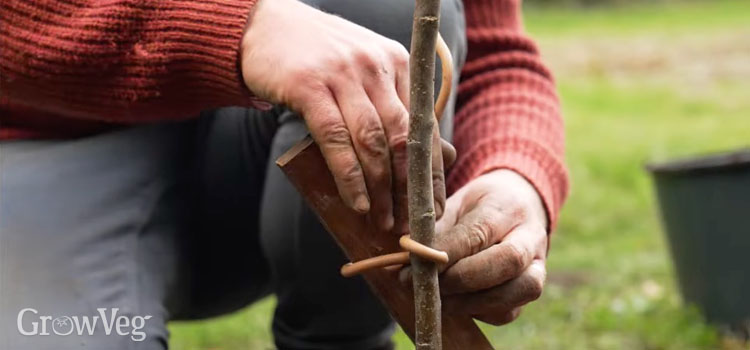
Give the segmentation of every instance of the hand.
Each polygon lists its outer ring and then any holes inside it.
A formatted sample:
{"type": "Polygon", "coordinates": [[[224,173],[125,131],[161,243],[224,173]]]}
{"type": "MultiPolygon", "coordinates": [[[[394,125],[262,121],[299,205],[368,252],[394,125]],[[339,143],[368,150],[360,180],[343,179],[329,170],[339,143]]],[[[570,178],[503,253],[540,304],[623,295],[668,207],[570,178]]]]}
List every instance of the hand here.
{"type": "MultiPolygon", "coordinates": [[[[403,233],[408,229],[406,183],[406,143],[408,124],[409,82],[408,52],[401,44],[341,18],[327,14],[294,0],[261,0],[256,6],[241,44],[241,62],[243,78],[249,89],[258,95],[274,102],[284,104],[301,113],[313,138],[319,146],[333,175],[340,194],[347,205],[361,213],[370,212],[370,217],[381,229],[391,230],[395,223],[397,233],[403,233]]],[[[437,213],[441,214],[445,199],[441,147],[434,147],[433,170],[437,213]]]]}
{"type": "Polygon", "coordinates": [[[521,176],[511,170],[497,170],[481,176],[467,184],[447,200],[444,216],[436,225],[437,234],[435,248],[446,251],[451,261],[441,268],[441,287],[444,309],[449,313],[469,315],[484,322],[496,325],[507,324],[519,316],[521,306],[536,299],[541,295],[546,273],[545,267],[548,239],[546,230],[547,222],[546,213],[541,200],[535,189],[521,176]]]}

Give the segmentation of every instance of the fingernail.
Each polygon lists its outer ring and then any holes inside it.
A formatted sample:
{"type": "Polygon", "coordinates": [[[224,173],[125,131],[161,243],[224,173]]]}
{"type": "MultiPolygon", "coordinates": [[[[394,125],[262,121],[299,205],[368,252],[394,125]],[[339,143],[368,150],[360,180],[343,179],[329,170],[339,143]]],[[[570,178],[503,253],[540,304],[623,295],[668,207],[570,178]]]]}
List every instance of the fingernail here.
{"type": "Polygon", "coordinates": [[[454,146],[446,140],[442,139],[441,138],[442,146],[442,150],[444,159],[445,167],[450,167],[455,161],[457,156],[457,152],[454,146]]]}
{"type": "Polygon", "coordinates": [[[402,264],[397,264],[399,265],[393,265],[384,267],[385,270],[390,271],[399,271],[401,270],[403,266],[402,264]]]}
{"type": "Polygon", "coordinates": [[[370,208],[370,202],[368,198],[365,194],[362,194],[358,195],[354,202],[354,209],[359,212],[361,213],[365,213],[369,212],[370,208]]]}
{"type": "Polygon", "coordinates": [[[412,285],[412,279],[410,267],[404,267],[399,273],[399,282],[403,285],[407,287],[411,287],[412,285]]]}
{"type": "Polygon", "coordinates": [[[394,220],[393,215],[389,214],[387,215],[386,215],[382,223],[382,227],[384,231],[390,231],[393,229],[394,225],[394,220]]]}
{"type": "Polygon", "coordinates": [[[399,237],[410,233],[410,230],[408,221],[403,221],[399,226],[396,232],[399,237]]]}

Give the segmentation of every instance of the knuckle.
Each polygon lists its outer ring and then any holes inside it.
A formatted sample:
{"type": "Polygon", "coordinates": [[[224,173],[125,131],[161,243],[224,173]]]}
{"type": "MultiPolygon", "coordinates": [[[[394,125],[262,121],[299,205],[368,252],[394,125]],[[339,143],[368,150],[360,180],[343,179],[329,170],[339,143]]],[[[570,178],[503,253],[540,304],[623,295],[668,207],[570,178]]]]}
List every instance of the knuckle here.
{"type": "Polygon", "coordinates": [[[409,67],[409,59],[408,54],[404,53],[405,54],[397,53],[391,56],[392,63],[394,67],[395,67],[397,71],[404,72],[408,71],[409,67]]]}
{"type": "Polygon", "coordinates": [[[523,251],[513,244],[509,244],[506,252],[504,258],[507,264],[509,272],[514,276],[520,275],[524,269],[526,259],[526,255],[523,251]]]}
{"type": "Polygon", "coordinates": [[[443,172],[433,171],[432,175],[433,187],[436,189],[440,189],[440,190],[444,189],[445,182],[445,178],[443,172]]]}
{"type": "Polygon", "coordinates": [[[346,186],[355,186],[359,185],[360,180],[361,176],[361,167],[359,163],[355,161],[349,161],[344,164],[340,169],[339,177],[341,182],[346,186]]]}
{"type": "Polygon", "coordinates": [[[526,285],[526,289],[525,294],[527,298],[526,301],[532,301],[536,300],[540,298],[543,292],[543,283],[540,279],[529,277],[526,285]]]}
{"type": "Polygon", "coordinates": [[[321,127],[321,134],[322,142],[330,146],[336,147],[347,146],[351,143],[351,140],[349,131],[344,124],[339,121],[331,121],[323,123],[321,127]]]}
{"type": "Polygon", "coordinates": [[[354,52],[354,60],[358,66],[362,68],[367,74],[373,77],[380,77],[386,74],[382,64],[383,60],[379,58],[379,55],[372,52],[368,49],[359,49],[354,52]]]}
{"type": "Polygon", "coordinates": [[[521,308],[517,308],[509,312],[508,322],[505,324],[510,323],[518,319],[521,313],[521,308]]]}
{"type": "Polygon", "coordinates": [[[534,234],[542,240],[546,238],[548,234],[547,229],[542,222],[537,221],[535,220],[536,221],[531,221],[528,223],[530,230],[534,234]]]}
{"type": "Polygon", "coordinates": [[[368,171],[367,177],[368,181],[372,181],[375,186],[383,185],[387,184],[389,179],[389,175],[388,168],[383,166],[372,166],[368,171]]]}
{"type": "Polygon", "coordinates": [[[391,120],[390,124],[392,124],[399,130],[403,130],[405,133],[408,128],[409,113],[403,105],[395,102],[389,107],[388,115],[391,120]]]}
{"type": "Polygon", "coordinates": [[[522,202],[518,201],[512,201],[507,208],[508,215],[512,218],[513,222],[517,223],[521,223],[526,221],[528,217],[528,212],[527,207],[522,202]]]}
{"type": "Polygon", "coordinates": [[[472,256],[482,250],[482,247],[486,246],[489,240],[490,234],[492,230],[491,226],[488,224],[487,220],[482,219],[476,221],[469,226],[467,232],[467,243],[469,246],[469,251],[472,256]]]}
{"type": "Polygon", "coordinates": [[[443,215],[445,208],[446,199],[445,192],[445,179],[442,173],[436,174],[438,172],[433,172],[433,191],[435,199],[435,209],[437,217],[435,218],[439,219],[443,215]]]}
{"type": "Polygon", "coordinates": [[[409,54],[405,47],[396,41],[392,41],[391,49],[390,52],[390,56],[394,66],[401,68],[408,67],[409,61],[409,54]]]}
{"type": "Polygon", "coordinates": [[[473,276],[464,269],[451,269],[449,275],[446,275],[446,277],[451,277],[448,280],[451,285],[452,289],[469,289],[470,286],[473,280],[473,276]]]}
{"type": "Polygon", "coordinates": [[[358,131],[356,137],[358,143],[366,154],[370,157],[380,159],[385,159],[388,154],[388,149],[387,142],[385,138],[384,132],[377,119],[373,117],[362,117],[359,119],[363,121],[362,127],[358,131]]]}
{"type": "Polygon", "coordinates": [[[318,75],[313,69],[299,69],[292,72],[288,75],[288,86],[303,86],[307,90],[319,91],[325,88],[325,85],[318,75]]]}
{"type": "Polygon", "coordinates": [[[409,118],[409,113],[404,105],[399,102],[401,101],[392,101],[392,103],[389,107],[384,122],[390,132],[389,143],[392,148],[399,148],[405,150],[406,148],[409,118]]]}
{"type": "Polygon", "coordinates": [[[405,155],[406,157],[406,148],[407,144],[408,136],[405,132],[401,133],[396,133],[390,136],[388,141],[390,148],[393,152],[395,154],[402,156],[406,160],[405,155]]]}
{"type": "Polygon", "coordinates": [[[481,237],[478,237],[478,235],[472,231],[471,227],[465,223],[459,221],[454,228],[454,229],[460,236],[464,236],[456,241],[458,243],[454,249],[456,249],[461,252],[460,256],[455,256],[449,253],[450,259],[459,259],[472,254],[475,249],[474,247],[478,244],[481,244],[481,237]]]}
{"type": "Polygon", "coordinates": [[[436,220],[440,220],[444,214],[445,212],[445,200],[444,196],[437,196],[435,200],[435,210],[436,220]]]}
{"type": "Polygon", "coordinates": [[[353,62],[356,62],[356,56],[349,54],[350,55],[345,54],[333,57],[327,62],[325,66],[330,68],[339,75],[344,77],[351,78],[354,76],[354,71],[353,62]]]}

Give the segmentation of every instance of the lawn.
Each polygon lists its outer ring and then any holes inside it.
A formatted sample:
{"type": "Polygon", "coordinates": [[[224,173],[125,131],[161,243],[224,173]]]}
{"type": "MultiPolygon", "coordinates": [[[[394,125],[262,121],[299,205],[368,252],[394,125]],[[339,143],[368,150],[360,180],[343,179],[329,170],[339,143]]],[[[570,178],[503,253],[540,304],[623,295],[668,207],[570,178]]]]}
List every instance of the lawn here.
{"type": "MultiPolygon", "coordinates": [[[[497,349],[535,350],[540,349],[672,349],[677,350],[750,349],[721,337],[717,330],[704,324],[695,308],[683,306],[677,291],[667,247],[660,229],[651,182],[642,165],[647,162],[750,146],[750,0],[719,1],[714,0],[673,5],[645,5],[587,10],[530,9],[526,13],[527,30],[540,42],[543,54],[556,73],[566,121],[567,137],[567,158],[573,181],[572,193],[564,209],[558,231],[554,234],[549,264],[549,281],[542,299],[526,308],[519,321],[501,328],[483,327],[497,349]]],[[[173,350],[272,349],[269,327],[274,301],[270,298],[239,313],[211,321],[171,325],[173,350]]],[[[396,337],[400,350],[413,348],[401,333],[396,337]]]]}

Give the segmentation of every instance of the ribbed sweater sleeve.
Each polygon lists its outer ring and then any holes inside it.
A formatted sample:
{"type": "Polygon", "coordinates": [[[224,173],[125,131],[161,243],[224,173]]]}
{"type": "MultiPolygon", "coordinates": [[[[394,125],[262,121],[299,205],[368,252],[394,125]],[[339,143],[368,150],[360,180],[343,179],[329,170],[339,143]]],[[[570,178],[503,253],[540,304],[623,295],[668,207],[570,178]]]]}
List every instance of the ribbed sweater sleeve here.
{"type": "Polygon", "coordinates": [[[227,105],[251,106],[255,102],[242,82],[238,66],[238,48],[249,14],[256,0],[3,0],[0,5],[0,97],[5,105],[22,105],[68,117],[105,120],[115,122],[135,122],[147,120],[182,118],[197,114],[200,110],[227,105]]]}
{"type": "Polygon", "coordinates": [[[536,45],[522,32],[521,0],[464,0],[467,28],[468,50],[467,61],[461,73],[455,119],[454,143],[458,152],[458,159],[449,175],[448,188],[451,193],[475,177],[495,169],[506,168],[518,172],[530,182],[541,196],[546,207],[551,228],[555,227],[559,211],[568,193],[568,175],[563,163],[564,143],[564,128],[552,75],[541,62],[536,45]]]}

